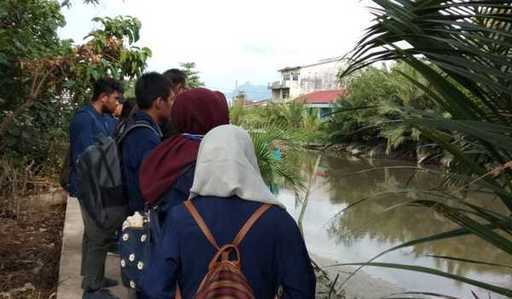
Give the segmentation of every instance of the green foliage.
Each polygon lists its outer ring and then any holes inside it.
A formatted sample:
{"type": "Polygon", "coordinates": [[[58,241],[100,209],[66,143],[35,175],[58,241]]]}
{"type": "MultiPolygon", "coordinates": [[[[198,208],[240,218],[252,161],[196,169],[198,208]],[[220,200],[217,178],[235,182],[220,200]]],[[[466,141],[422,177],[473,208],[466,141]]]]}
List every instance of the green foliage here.
{"type": "Polygon", "coordinates": [[[291,127],[295,126],[300,127],[303,121],[303,118],[305,113],[305,109],[304,105],[298,102],[293,101],[286,104],[282,104],[277,107],[277,111],[280,116],[285,120],[287,124],[291,127]]]}
{"type": "Polygon", "coordinates": [[[229,113],[230,111],[230,122],[235,125],[242,126],[242,124],[246,116],[246,111],[247,111],[244,107],[244,105],[236,102],[231,106],[229,113]]]}
{"type": "Polygon", "coordinates": [[[0,82],[1,89],[0,94],[0,107],[2,111],[8,108],[13,109],[29,94],[29,86],[23,82],[29,80],[20,67],[20,63],[27,60],[43,58],[55,53],[61,53],[66,45],[58,39],[57,29],[65,24],[64,18],[60,11],[60,7],[57,1],[22,0],[22,1],[7,0],[0,3],[0,82]],[[15,77],[20,78],[15,81],[15,77]]]}
{"type": "MultiPolygon", "coordinates": [[[[18,107],[22,106],[33,91],[32,77],[27,69],[30,61],[42,60],[53,55],[62,55],[70,45],[68,42],[59,40],[57,33],[57,29],[65,24],[58,2],[51,1],[25,0],[23,1],[1,1],[0,6],[1,21],[0,32],[0,79],[0,120],[4,120],[15,112],[18,107]]],[[[24,157],[31,153],[35,161],[42,162],[46,160],[53,141],[61,132],[52,129],[52,124],[58,123],[52,110],[66,109],[51,99],[51,90],[41,89],[40,96],[48,99],[47,105],[38,104],[28,108],[27,112],[12,120],[11,129],[3,140],[1,147],[4,155],[16,157],[20,160],[28,160],[24,157]]]]}
{"type": "Polygon", "coordinates": [[[297,162],[295,164],[292,155],[301,151],[299,145],[292,140],[287,129],[270,123],[268,123],[257,127],[249,128],[248,129],[254,144],[260,170],[263,178],[267,185],[273,187],[280,185],[288,186],[296,191],[300,190],[303,186],[303,182],[298,170],[297,162]],[[279,147],[281,152],[281,159],[277,159],[272,152],[279,147]]]}
{"type": "Polygon", "coordinates": [[[303,113],[302,120],[302,124],[298,124],[301,129],[297,133],[302,136],[299,136],[299,140],[303,140],[307,143],[322,142],[320,143],[324,143],[325,137],[322,130],[321,132],[322,123],[315,109],[308,109],[303,113]]]}
{"type": "Polygon", "coordinates": [[[88,100],[88,90],[91,82],[105,76],[109,76],[118,80],[133,80],[142,73],[146,65],[147,59],[151,56],[151,52],[149,48],[141,48],[132,45],[139,40],[140,22],[135,18],[127,16],[120,16],[113,18],[94,18],[93,21],[102,24],[102,28],[91,32],[87,37],[87,42],[83,45],[76,47],[73,51],[72,63],[70,65],[70,73],[66,85],[73,95],[75,102],[84,102],[88,100]]]}
{"type": "Polygon", "coordinates": [[[185,62],[187,63],[182,63],[180,64],[182,71],[186,73],[187,79],[187,86],[190,88],[195,88],[204,86],[204,82],[201,81],[199,76],[199,72],[195,70],[196,66],[197,65],[193,62],[185,62]]]}
{"type": "MultiPolygon", "coordinates": [[[[62,0],[61,7],[63,7],[70,8],[72,5],[72,1],[70,0],[64,0],[63,2],[62,0]]],[[[91,4],[95,5],[99,4],[100,1],[98,0],[83,0],[83,3],[86,4],[91,4]]]]}
{"type": "MultiPolygon", "coordinates": [[[[351,74],[375,62],[396,59],[406,63],[425,79],[421,81],[407,73],[402,73],[403,78],[422,91],[431,104],[440,107],[445,114],[437,113],[410,105],[405,106],[401,111],[399,120],[404,124],[418,129],[424,137],[433,141],[454,157],[451,171],[465,175],[463,179],[453,180],[454,174],[449,175],[446,179],[457,185],[460,191],[471,189],[493,192],[507,208],[500,213],[492,211],[481,205],[474,205],[446,190],[428,194],[418,193],[418,199],[393,207],[418,206],[432,209],[462,229],[465,233],[477,236],[508,255],[512,254],[512,213],[512,135],[512,66],[512,4],[509,0],[495,1],[458,1],[404,0],[394,1],[374,0],[380,7],[375,9],[375,24],[371,26],[352,54],[352,63],[343,75],[351,74]]],[[[436,270],[405,265],[370,263],[364,265],[413,270],[446,277],[478,286],[491,291],[508,296],[512,295],[512,290],[493,285],[469,280],[462,276],[452,275],[436,270]]],[[[428,237],[427,243],[446,237],[441,234],[428,237]]],[[[414,239],[407,244],[420,242],[414,239]]],[[[453,234],[452,239],[461,235],[453,234]]]]}
{"type": "Polygon", "coordinates": [[[339,103],[326,128],[332,142],[354,142],[375,144],[376,143],[387,143],[386,152],[389,153],[403,145],[415,148],[423,142],[420,138],[418,131],[411,126],[400,121],[401,110],[405,107],[413,107],[417,109],[433,111],[440,111],[437,107],[428,101],[423,90],[406,80],[401,74],[405,74],[422,82],[426,81],[414,69],[403,63],[392,65],[391,70],[369,67],[358,73],[356,77],[352,79],[348,86],[349,94],[339,103]]]}
{"type": "Polygon", "coordinates": [[[323,125],[321,121],[318,117],[315,110],[308,110],[301,102],[280,103],[282,104],[269,103],[265,106],[249,107],[244,107],[243,102],[235,102],[230,111],[231,123],[248,128],[252,128],[270,125],[286,129],[290,137],[299,143],[323,143],[325,139],[324,132],[320,129],[323,125]]]}
{"type": "Polygon", "coordinates": [[[74,46],[70,40],[60,40],[57,34],[57,29],[65,24],[60,4],[53,0],[24,0],[18,1],[8,0],[0,2],[0,85],[0,131],[2,159],[16,161],[15,165],[21,166],[32,161],[37,170],[44,166],[55,171],[63,159],[67,141],[68,124],[73,112],[90,98],[91,83],[96,79],[107,76],[121,80],[134,79],[142,72],[151,53],[148,48],[138,48],[133,45],[139,38],[140,22],[133,17],[96,18],[92,21],[100,24],[99,28],[88,35],[85,44],[74,46]]]}
{"type": "Polygon", "coordinates": [[[269,185],[286,184],[297,191],[304,187],[304,179],[297,168],[297,162],[295,156],[303,151],[303,144],[322,141],[323,136],[320,130],[321,123],[316,114],[308,110],[300,103],[275,104],[271,103],[265,106],[253,107],[244,107],[243,101],[236,101],[230,109],[230,115],[231,123],[244,127],[251,133],[256,148],[256,152],[262,173],[265,180],[269,185]],[[280,148],[282,152],[281,160],[275,159],[272,151],[276,148],[280,148]]]}

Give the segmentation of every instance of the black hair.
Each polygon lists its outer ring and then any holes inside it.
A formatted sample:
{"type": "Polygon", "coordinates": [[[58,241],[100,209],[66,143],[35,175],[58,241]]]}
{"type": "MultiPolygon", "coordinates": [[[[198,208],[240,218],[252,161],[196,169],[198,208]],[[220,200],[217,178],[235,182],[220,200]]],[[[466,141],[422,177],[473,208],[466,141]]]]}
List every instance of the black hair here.
{"type": "Polygon", "coordinates": [[[135,98],[128,98],[124,103],[123,101],[123,105],[120,117],[119,117],[121,120],[125,120],[129,118],[131,115],[131,113],[135,105],[135,98]]]}
{"type": "Polygon", "coordinates": [[[114,92],[116,91],[120,93],[121,95],[124,91],[124,88],[120,82],[111,78],[104,78],[98,80],[94,82],[93,90],[93,94],[92,101],[94,102],[98,100],[101,94],[105,94],[110,95],[114,92]]]}
{"type": "Polygon", "coordinates": [[[163,99],[167,99],[170,94],[170,85],[169,81],[162,75],[156,72],[144,73],[137,81],[135,88],[135,93],[138,107],[143,110],[148,109],[152,106],[153,102],[159,97],[163,99]]]}
{"type": "Polygon", "coordinates": [[[185,85],[187,78],[187,77],[186,73],[181,70],[177,69],[173,68],[175,69],[170,69],[164,72],[163,75],[164,76],[170,81],[171,87],[172,88],[174,88],[179,84],[185,85]]]}

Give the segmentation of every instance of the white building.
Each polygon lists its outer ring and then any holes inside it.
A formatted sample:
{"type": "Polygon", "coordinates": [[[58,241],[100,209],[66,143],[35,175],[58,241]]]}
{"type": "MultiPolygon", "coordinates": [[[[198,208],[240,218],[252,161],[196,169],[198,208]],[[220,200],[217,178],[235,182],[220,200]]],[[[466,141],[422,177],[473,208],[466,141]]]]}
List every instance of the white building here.
{"type": "Polygon", "coordinates": [[[272,91],[272,101],[277,102],[288,101],[296,98],[302,95],[313,92],[323,90],[337,90],[342,87],[338,82],[337,75],[339,71],[345,64],[340,58],[331,58],[318,61],[317,63],[307,65],[292,67],[287,67],[280,70],[281,74],[281,80],[269,84],[269,87],[272,91]]]}

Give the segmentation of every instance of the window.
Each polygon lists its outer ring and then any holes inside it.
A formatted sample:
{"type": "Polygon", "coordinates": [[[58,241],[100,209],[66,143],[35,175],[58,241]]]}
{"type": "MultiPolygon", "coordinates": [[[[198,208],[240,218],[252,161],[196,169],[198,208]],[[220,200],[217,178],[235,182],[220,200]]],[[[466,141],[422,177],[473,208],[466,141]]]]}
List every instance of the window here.
{"type": "Polygon", "coordinates": [[[294,72],[292,75],[292,80],[294,81],[298,81],[299,79],[299,74],[298,72],[294,72]]]}
{"type": "Polygon", "coordinates": [[[289,89],[283,89],[282,92],[282,99],[286,99],[289,98],[289,89]]]}
{"type": "Polygon", "coordinates": [[[324,118],[328,116],[329,116],[329,114],[334,110],[331,108],[320,108],[320,118],[324,118]]]}
{"type": "Polygon", "coordinates": [[[317,91],[318,90],[322,89],[322,79],[317,77],[315,77],[314,87],[317,91]]]}
{"type": "Polygon", "coordinates": [[[286,81],[290,80],[290,73],[284,73],[283,76],[283,80],[286,81]]]}

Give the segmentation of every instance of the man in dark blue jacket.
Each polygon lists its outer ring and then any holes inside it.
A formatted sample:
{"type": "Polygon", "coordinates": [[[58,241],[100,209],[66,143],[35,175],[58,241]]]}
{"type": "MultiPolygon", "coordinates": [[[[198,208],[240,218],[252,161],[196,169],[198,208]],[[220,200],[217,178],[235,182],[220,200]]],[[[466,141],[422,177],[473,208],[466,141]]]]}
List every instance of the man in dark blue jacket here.
{"type": "MultiPolygon", "coordinates": [[[[112,136],[116,123],[112,116],[122,96],[123,89],[120,83],[110,78],[97,80],[94,85],[92,98],[91,102],[76,113],[73,118],[70,124],[71,163],[70,184],[70,195],[73,197],[78,197],[79,183],[76,166],[81,154],[90,146],[94,144],[96,136],[112,136]]],[[[84,290],[84,298],[116,298],[103,288],[117,283],[115,281],[109,280],[104,277],[104,272],[107,249],[112,242],[114,232],[104,230],[98,227],[88,214],[86,210],[81,205],[81,212],[84,223],[84,232],[82,244],[82,252],[81,275],[85,277],[82,282],[82,287],[84,290]]]]}
{"type": "Polygon", "coordinates": [[[128,132],[120,145],[122,157],[123,184],[127,193],[129,207],[132,212],[144,210],[144,202],[141,196],[139,184],[139,169],[144,159],[154,148],[160,144],[162,136],[160,126],[168,121],[174,96],[171,90],[169,81],[163,76],[157,73],[146,73],[140,77],[136,84],[135,91],[139,111],[133,115],[133,122],[144,123],[151,127],[137,127],[128,132]]]}

